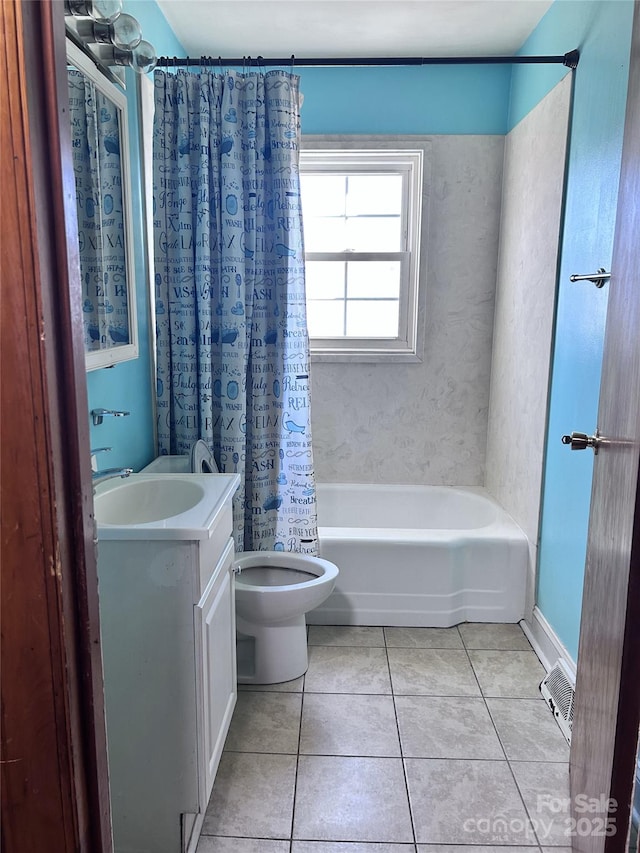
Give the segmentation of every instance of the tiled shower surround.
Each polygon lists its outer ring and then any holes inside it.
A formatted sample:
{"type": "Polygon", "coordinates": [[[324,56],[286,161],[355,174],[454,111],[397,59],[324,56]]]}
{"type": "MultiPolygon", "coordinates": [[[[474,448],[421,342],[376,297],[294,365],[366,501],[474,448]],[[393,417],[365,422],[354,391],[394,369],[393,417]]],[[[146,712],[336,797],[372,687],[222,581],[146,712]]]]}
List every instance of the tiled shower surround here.
{"type": "Polygon", "coordinates": [[[310,626],[309,631],[309,669],[304,677],[284,684],[242,689],[205,819],[197,853],[449,853],[486,853],[507,846],[507,853],[536,850],[549,853],[571,844],[564,834],[567,815],[553,810],[560,799],[568,797],[568,748],[537,687],[545,673],[518,625],[465,624],[449,629],[310,626]]]}

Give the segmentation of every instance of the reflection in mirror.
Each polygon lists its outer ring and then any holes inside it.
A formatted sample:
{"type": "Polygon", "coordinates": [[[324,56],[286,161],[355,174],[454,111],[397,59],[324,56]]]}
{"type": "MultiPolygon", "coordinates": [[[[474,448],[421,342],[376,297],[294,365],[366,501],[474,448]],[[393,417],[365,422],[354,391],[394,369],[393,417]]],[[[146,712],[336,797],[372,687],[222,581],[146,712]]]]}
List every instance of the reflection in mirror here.
{"type": "Polygon", "coordinates": [[[134,280],[131,259],[132,243],[128,229],[131,218],[128,206],[130,196],[126,112],[126,98],[113,84],[101,77],[100,73],[74,45],[68,44],[68,80],[73,164],[76,187],[79,251],[83,297],[84,339],[87,368],[92,369],[137,357],[134,280]]]}

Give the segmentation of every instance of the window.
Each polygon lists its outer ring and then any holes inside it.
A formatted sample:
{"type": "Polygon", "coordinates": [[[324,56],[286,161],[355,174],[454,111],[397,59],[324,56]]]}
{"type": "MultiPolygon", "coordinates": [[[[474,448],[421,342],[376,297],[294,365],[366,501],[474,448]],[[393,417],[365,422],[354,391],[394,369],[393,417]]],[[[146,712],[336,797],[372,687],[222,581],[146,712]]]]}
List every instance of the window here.
{"type": "Polygon", "coordinates": [[[300,169],[306,265],[307,311],[311,351],[335,360],[347,357],[416,360],[417,312],[423,159],[423,150],[382,150],[306,149],[301,152],[300,169]]]}

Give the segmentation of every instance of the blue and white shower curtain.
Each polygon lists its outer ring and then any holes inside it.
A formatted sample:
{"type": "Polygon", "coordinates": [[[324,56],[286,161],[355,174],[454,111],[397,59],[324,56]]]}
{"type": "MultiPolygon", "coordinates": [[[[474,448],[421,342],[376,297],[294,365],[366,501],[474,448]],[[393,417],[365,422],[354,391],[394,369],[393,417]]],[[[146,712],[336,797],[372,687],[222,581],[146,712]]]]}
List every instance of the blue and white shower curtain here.
{"type": "Polygon", "coordinates": [[[68,81],[72,144],[72,156],[76,189],[80,263],[82,279],[85,340],[85,350],[90,352],[129,342],[129,316],[127,300],[125,235],[121,179],[122,175],[118,112],[113,103],[82,73],[68,67],[68,81]]]}
{"type": "Polygon", "coordinates": [[[317,553],[316,507],[310,419],[309,366],[299,174],[299,77],[280,71],[258,74],[155,71],[154,166],[155,279],[156,289],[158,434],[161,453],[186,454],[194,440],[202,437],[212,450],[221,471],[240,473],[241,483],[234,505],[234,530],[238,550],[281,550],[317,553]]]}

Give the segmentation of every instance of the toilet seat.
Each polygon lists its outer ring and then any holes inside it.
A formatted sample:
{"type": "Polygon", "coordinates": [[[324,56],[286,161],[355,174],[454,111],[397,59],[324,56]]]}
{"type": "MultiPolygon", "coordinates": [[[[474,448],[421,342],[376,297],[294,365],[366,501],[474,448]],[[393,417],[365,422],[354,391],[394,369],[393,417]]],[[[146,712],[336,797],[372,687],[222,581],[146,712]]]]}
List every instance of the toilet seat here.
{"type": "Polygon", "coordinates": [[[244,568],[236,579],[237,582],[248,585],[255,586],[275,587],[276,586],[289,586],[314,580],[318,575],[295,568],[277,567],[265,565],[258,565],[244,568]]]}
{"type": "Polygon", "coordinates": [[[190,459],[190,464],[191,472],[200,474],[205,473],[219,473],[215,460],[209,449],[203,440],[198,440],[191,446],[190,459]]]}
{"type": "Polygon", "coordinates": [[[334,564],[321,558],[291,552],[282,552],[258,551],[240,553],[234,563],[234,569],[236,573],[236,583],[257,590],[276,590],[280,588],[285,589],[292,586],[309,587],[325,583],[328,577],[335,578],[338,572],[334,564]],[[267,570],[280,573],[289,572],[308,576],[296,580],[286,577],[281,585],[273,582],[272,577],[268,580],[267,570]],[[261,574],[264,570],[265,581],[261,583],[261,574]]]}

